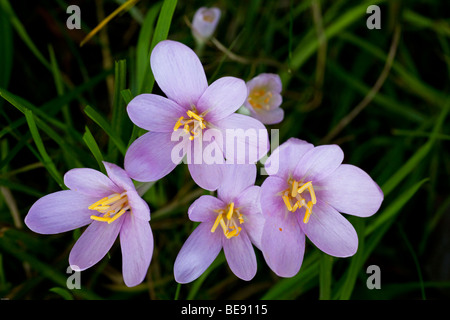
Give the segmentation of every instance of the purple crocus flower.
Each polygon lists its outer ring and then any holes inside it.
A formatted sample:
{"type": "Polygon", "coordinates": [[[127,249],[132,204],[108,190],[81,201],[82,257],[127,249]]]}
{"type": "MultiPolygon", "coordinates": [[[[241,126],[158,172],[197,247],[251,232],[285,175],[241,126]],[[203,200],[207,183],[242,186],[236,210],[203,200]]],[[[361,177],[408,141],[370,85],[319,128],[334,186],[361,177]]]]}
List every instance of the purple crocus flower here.
{"type": "Polygon", "coordinates": [[[127,107],[128,116],[137,126],[149,131],[137,139],[129,148],[125,157],[125,168],[132,178],[138,181],[155,181],[170,173],[186,154],[189,170],[194,181],[201,187],[208,190],[216,190],[222,180],[220,167],[224,159],[250,163],[248,154],[252,153],[256,155],[253,159],[253,163],[265,155],[269,147],[267,130],[261,122],[248,116],[233,113],[244,103],[247,96],[247,90],[244,80],[232,77],[223,77],[208,85],[203,66],[194,52],[188,47],[178,42],[166,40],[156,45],[151,55],[151,68],[157,83],[168,98],[153,94],[141,94],[134,98],[127,107]],[[231,139],[225,140],[230,132],[239,132],[231,139]],[[213,161],[205,159],[205,153],[214,155],[213,161]]]}
{"type": "Polygon", "coordinates": [[[284,117],[284,111],[280,107],[282,101],[282,97],[280,94],[282,90],[282,85],[280,77],[276,74],[268,73],[262,73],[246,83],[249,94],[244,105],[250,112],[251,116],[259,120],[265,124],[276,124],[282,121],[284,117]]]}
{"type": "Polygon", "coordinates": [[[32,231],[43,234],[57,234],[89,225],[77,241],[71,251],[69,258],[70,266],[76,266],[77,271],[85,270],[100,261],[109,251],[119,234],[123,261],[122,264],[124,281],[127,286],[134,286],[142,282],[147,273],[153,251],[153,235],[149,224],[150,216],[150,210],[147,204],[140,196],[136,190],[132,181],[124,170],[114,164],[103,162],[107,172],[108,176],[98,171],[87,168],[78,168],[68,171],[64,176],[64,183],[70,190],[60,191],[44,196],[32,205],[25,219],[25,223],[32,231]]]}
{"type": "Polygon", "coordinates": [[[305,243],[305,235],[322,251],[332,256],[341,257],[352,256],[357,251],[358,243],[357,233],[349,221],[342,216],[340,212],[361,217],[368,217],[377,212],[383,200],[383,193],[379,187],[366,172],[353,165],[341,164],[344,156],[340,147],[336,145],[315,146],[302,140],[291,138],[277,148],[267,160],[265,167],[269,176],[261,186],[261,200],[262,212],[266,219],[263,231],[261,245],[266,262],[277,275],[284,277],[294,276],[299,271],[303,258],[305,243]]]}
{"type": "Polygon", "coordinates": [[[219,8],[213,7],[212,8],[200,7],[194,15],[192,25],[192,30],[194,38],[199,42],[204,42],[210,38],[213,34],[216,29],[218,23],[221,15],[221,12],[219,8]]]}
{"type": "Polygon", "coordinates": [[[260,207],[260,186],[254,186],[256,175],[256,165],[224,165],[224,180],[218,190],[218,198],[208,195],[202,196],[195,201],[188,210],[190,220],[201,222],[185,242],[176,259],[174,267],[175,280],[180,283],[188,283],[198,278],[214,260],[223,248],[229,266],[236,276],[244,280],[251,280],[256,273],[257,265],[255,253],[251,243],[260,249],[261,234],[264,221],[260,207]]]}

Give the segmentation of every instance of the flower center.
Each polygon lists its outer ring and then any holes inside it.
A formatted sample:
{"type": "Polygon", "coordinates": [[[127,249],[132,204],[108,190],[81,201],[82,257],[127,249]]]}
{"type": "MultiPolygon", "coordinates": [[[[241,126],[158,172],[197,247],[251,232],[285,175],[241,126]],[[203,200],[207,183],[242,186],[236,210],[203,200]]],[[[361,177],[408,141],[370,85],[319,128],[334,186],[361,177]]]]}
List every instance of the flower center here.
{"type": "Polygon", "coordinates": [[[251,91],[247,100],[254,109],[264,109],[269,110],[270,108],[269,103],[272,97],[272,92],[262,89],[255,89],[251,91]]]}
{"type": "Polygon", "coordinates": [[[243,215],[239,212],[239,208],[234,208],[234,203],[232,202],[224,209],[213,210],[218,213],[218,215],[212,228],[211,231],[213,234],[219,225],[223,228],[223,232],[227,239],[230,239],[231,237],[238,236],[242,228],[237,226],[244,223],[243,215]]]}
{"type": "Polygon", "coordinates": [[[109,224],[116,220],[126,212],[130,207],[128,203],[128,198],[125,191],[121,194],[115,193],[101,199],[88,207],[88,209],[97,211],[104,215],[100,216],[92,215],[90,218],[93,220],[105,222],[109,224]]]}
{"type": "Polygon", "coordinates": [[[174,131],[176,131],[181,127],[183,127],[183,129],[188,135],[189,133],[189,140],[193,140],[195,136],[196,136],[203,131],[202,130],[206,128],[205,121],[202,115],[198,115],[196,112],[189,110],[188,109],[187,114],[188,117],[185,117],[181,116],[176,123],[174,127],[174,131]]]}
{"type": "Polygon", "coordinates": [[[302,207],[306,209],[305,215],[303,221],[305,224],[308,223],[312,210],[313,205],[316,204],[317,201],[313,186],[311,181],[304,183],[295,180],[291,178],[287,181],[290,187],[284,191],[280,193],[285,204],[287,208],[290,212],[294,212],[298,209],[302,207]],[[310,199],[308,202],[305,198],[303,194],[306,190],[309,192],[310,199]]]}
{"type": "Polygon", "coordinates": [[[205,22],[212,23],[214,21],[215,17],[214,11],[210,10],[208,10],[203,12],[203,16],[202,17],[205,22]]]}

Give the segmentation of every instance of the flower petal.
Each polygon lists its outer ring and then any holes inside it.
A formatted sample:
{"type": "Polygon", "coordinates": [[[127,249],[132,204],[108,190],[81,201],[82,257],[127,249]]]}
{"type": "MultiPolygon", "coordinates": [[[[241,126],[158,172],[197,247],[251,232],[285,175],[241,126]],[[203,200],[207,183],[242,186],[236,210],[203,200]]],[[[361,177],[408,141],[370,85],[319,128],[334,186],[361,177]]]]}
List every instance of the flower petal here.
{"type": "Polygon", "coordinates": [[[225,118],[217,121],[216,120],[215,125],[222,130],[224,141],[222,144],[226,158],[229,163],[245,164],[254,163],[263,157],[268,151],[270,147],[267,130],[261,122],[251,117],[240,114],[233,114],[225,118]]]}
{"type": "Polygon", "coordinates": [[[172,150],[176,142],[171,141],[171,134],[167,133],[149,132],[140,137],[131,144],[125,156],[125,169],[134,180],[145,182],[158,180],[168,174],[176,167],[177,163],[174,163],[171,159],[172,150]]]}
{"type": "Polygon", "coordinates": [[[281,93],[282,89],[282,84],[280,76],[278,74],[268,73],[262,73],[248,81],[246,84],[248,88],[249,92],[255,88],[261,88],[261,87],[265,88],[269,91],[275,92],[277,93],[281,93]]]}
{"type": "Polygon", "coordinates": [[[222,209],[226,207],[226,204],[221,200],[217,198],[210,195],[203,195],[196,200],[192,203],[188,210],[188,215],[190,220],[200,222],[210,221],[214,221],[218,214],[213,211],[217,209],[222,209]]]}
{"type": "Polygon", "coordinates": [[[285,142],[275,149],[265,162],[265,168],[266,172],[270,175],[277,175],[281,177],[287,181],[289,177],[293,172],[298,163],[305,153],[314,148],[314,146],[306,141],[295,138],[290,138],[285,142]]]}
{"type": "Polygon", "coordinates": [[[383,193],[380,188],[366,172],[355,166],[343,164],[328,177],[321,181],[321,187],[316,196],[326,202],[340,212],[354,215],[362,217],[367,217],[372,215],[377,212],[380,207],[383,200],[383,193]]]}
{"type": "Polygon", "coordinates": [[[167,96],[170,99],[187,109],[192,105],[196,105],[198,100],[208,87],[206,76],[202,65],[199,59],[192,49],[181,43],[169,40],[165,40],[158,43],[153,50],[150,58],[151,68],[156,81],[161,89],[167,96]]]}
{"type": "Polygon", "coordinates": [[[103,161],[103,164],[110,179],[118,186],[123,190],[131,190],[135,191],[135,188],[133,183],[131,179],[125,170],[114,164],[103,161]]]}
{"type": "Polygon", "coordinates": [[[141,283],[147,274],[148,268],[152,258],[154,243],[152,231],[148,222],[138,219],[132,215],[127,215],[124,220],[120,233],[120,242],[122,254],[122,260],[123,276],[125,284],[129,287],[135,286],[141,283]]]}
{"type": "Polygon", "coordinates": [[[285,217],[289,212],[286,207],[282,198],[281,193],[282,192],[289,187],[287,181],[277,176],[269,176],[265,180],[261,186],[261,203],[262,213],[265,217],[267,219],[278,216],[279,217],[285,217]]]}
{"type": "Polygon", "coordinates": [[[144,221],[149,221],[150,219],[150,209],[146,201],[144,201],[141,197],[136,191],[130,190],[128,191],[127,192],[128,202],[131,208],[132,214],[135,217],[144,221]]]}
{"type": "Polygon", "coordinates": [[[251,116],[260,121],[264,124],[268,124],[268,125],[280,123],[284,118],[284,110],[280,108],[278,108],[271,110],[267,111],[263,111],[259,112],[252,109],[249,109],[251,114],[251,116]]]}
{"type": "Polygon", "coordinates": [[[256,256],[250,240],[244,229],[242,230],[238,236],[232,237],[228,239],[224,236],[222,241],[225,255],[228,265],[235,275],[241,279],[248,281],[252,279],[255,275],[257,270],[257,265],[256,256]]]}
{"type": "Polygon", "coordinates": [[[251,241],[258,249],[262,250],[261,244],[262,236],[265,220],[264,216],[261,214],[254,214],[250,215],[245,215],[245,219],[244,226],[245,230],[249,237],[251,241]]]}
{"type": "Polygon", "coordinates": [[[328,176],[336,170],[341,164],[344,157],[342,149],[336,145],[322,145],[314,148],[305,153],[298,163],[294,171],[293,175],[296,180],[310,181],[312,180],[316,182],[328,176]]]}
{"type": "Polygon", "coordinates": [[[90,218],[93,211],[87,208],[101,198],[94,196],[94,197],[85,195],[81,193],[70,190],[65,190],[49,194],[36,201],[30,209],[25,219],[25,223],[32,231],[43,234],[53,234],[60,233],[75,229],[86,225],[92,222],[90,218]]]}
{"type": "Polygon", "coordinates": [[[305,236],[296,220],[294,215],[289,215],[284,218],[273,217],[269,219],[266,219],[263,230],[261,242],[262,251],[265,259],[270,268],[280,277],[291,277],[297,274],[300,269],[303,259],[305,247],[305,236]]]}
{"type": "Polygon", "coordinates": [[[142,94],[137,96],[128,104],[127,109],[128,114],[132,122],[139,127],[149,131],[160,132],[172,132],[175,125],[180,116],[186,116],[186,110],[173,101],[161,96],[153,94],[142,94]]]}
{"type": "Polygon", "coordinates": [[[218,197],[227,203],[231,202],[241,194],[243,190],[244,190],[255,183],[256,177],[257,172],[256,165],[252,164],[222,164],[223,176],[222,181],[220,186],[217,191],[218,193],[218,197]]]}
{"type": "Polygon", "coordinates": [[[214,122],[224,118],[232,114],[243,105],[248,94],[246,85],[244,81],[238,78],[232,77],[224,77],[217,80],[210,85],[199,99],[196,106],[200,113],[207,112],[205,116],[205,121],[214,122]]]}
{"type": "Polygon", "coordinates": [[[356,232],[351,223],[332,207],[321,201],[318,201],[316,205],[313,206],[312,213],[307,224],[303,223],[303,218],[304,214],[298,216],[301,227],[311,241],[322,251],[330,255],[337,257],[346,257],[354,255],[356,253],[358,245],[358,237],[356,232]]]}
{"type": "Polygon", "coordinates": [[[195,229],[186,241],[180,251],[175,261],[174,268],[174,272],[175,280],[179,283],[188,283],[196,279],[208,268],[218,255],[222,247],[221,238],[223,234],[220,232],[210,232],[214,222],[203,222],[195,229]]]}
{"type": "Polygon", "coordinates": [[[189,163],[188,168],[192,178],[196,183],[197,185],[206,190],[212,191],[217,190],[221,183],[222,179],[222,168],[223,164],[215,164],[217,163],[209,164],[204,163],[202,164],[197,164],[189,163]]]}
{"type": "Polygon", "coordinates": [[[93,169],[87,168],[76,168],[68,171],[64,176],[64,183],[70,190],[78,192],[90,196],[102,198],[116,192],[121,192],[120,188],[109,178],[105,175],[99,171],[93,169]]]}
{"type": "Polygon", "coordinates": [[[121,216],[111,224],[105,222],[93,221],[77,241],[71,251],[69,257],[69,262],[71,266],[77,266],[80,271],[82,271],[92,266],[101,260],[107,253],[115,242],[121,228],[125,216],[121,216]]]}

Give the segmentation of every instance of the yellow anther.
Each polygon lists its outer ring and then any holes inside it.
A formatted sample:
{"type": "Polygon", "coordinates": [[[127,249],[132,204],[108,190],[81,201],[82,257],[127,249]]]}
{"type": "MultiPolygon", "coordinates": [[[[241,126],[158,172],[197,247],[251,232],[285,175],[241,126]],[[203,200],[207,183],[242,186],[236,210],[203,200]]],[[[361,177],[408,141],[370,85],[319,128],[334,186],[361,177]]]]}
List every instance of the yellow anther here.
{"type": "Polygon", "coordinates": [[[124,208],[122,209],[116,214],[107,221],[108,223],[109,224],[113,222],[124,214],[128,209],[129,208],[124,208]]]}
{"type": "Polygon", "coordinates": [[[286,206],[289,211],[292,211],[292,207],[290,203],[289,198],[287,195],[283,195],[285,196],[282,196],[282,200],[283,199],[286,206]]]}
{"type": "Polygon", "coordinates": [[[211,227],[211,232],[214,233],[219,224],[223,219],[223,215],[221,214],[219,214],[216,219],[212,228],[211,227]]]}
{"type": "Polygon", "coordinates": [[[312,208],[313,204],[312,201],[309,201],[307,205],[305,215],[303,221],[305,224],[308,223],[309,220],[312,213],[312,208]]]}
{"type": "Polygon", "coordinates": [[[312,186],[312,181],[308,181],[310,182],[307,182],[300,187],[297,192],[300,194],[306,189],[311,186],[312,186]]]}
{"type": "Polygon", "coordinates": [[[176,123],[174,127],[174,131],[177,131],[179,127],[183,125],[182,121],[184,118],[185,117],[181,116],[176,123]]]}
{"type": "Polygon", "coordinates": [[[195,113],[190,110],[189,111],[188,109],[187,114],[190,118],[193,118],[197,120],[198,121],[202,122],[203,120],[203,118],[202,118],[195,113]]]}
{"type": "Polygon", "coordinates": [[[101,199],[88,207],[88,209],[94,210],[92,209],[100,205],[109,198],[107,197],[105,197],[101,199]]]}
{"type": "Polygon", "coordinates": [[[291,198],[292,197],[296,197],[296,196],[298,192],[298,181],[296,181],[294,180],[292,184],[291,198]]]}
{"type": "Polygon", "coordinates": [[[92,216],[91,214],[90,219],[98,221],[107,222],[110,218],[101,217],[93,215],[92,216]]]}
{"type": "Polygon", "coordinates": [[[230,220],[231,220],[232,214],[233,214],[234,204],[232,201],[229,206],[229,210],[227,215],[227,219],[230,220]]]}

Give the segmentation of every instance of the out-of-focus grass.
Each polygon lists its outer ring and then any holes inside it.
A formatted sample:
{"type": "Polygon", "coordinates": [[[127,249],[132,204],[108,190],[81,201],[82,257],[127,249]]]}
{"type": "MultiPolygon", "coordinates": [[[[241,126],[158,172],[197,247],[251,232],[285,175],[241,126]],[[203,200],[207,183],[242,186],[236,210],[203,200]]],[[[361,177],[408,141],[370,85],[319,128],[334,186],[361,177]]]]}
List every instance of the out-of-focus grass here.
{"type": "MultiPolygon", "coordinates": [[[[445,16],[446,4],[441,1],[259,1],[222,1],[206,3],[199,1],[139,1],[131,11],[114,18],[104,27],[102,36],[95,36],[81,48],[79,43],[99,22],[97,12],[108,14],[117,9],[124,1],[80,1],[82,30],[68,30],[66,24],[68,3],[63,1],[33,2],[0,0],[0,271],[0,298],[21,299],[175,299],[261,298],[266,299],[396,299],[448,298],[450,293],[449,200],[450,183],[449,130],[450,20],[445,16]],[[272,274],[257,248],[258,272],[253,281],[245,282],[232,275],[222,254],[204,275],[191,284],[179,285],[173,280],[173,264],[180,248],[195,226],[187,217],[188,206],[204,192],[193,183],[185,166],[178,166],[171,174],[154,184],[144,196],[152,211],[151,224],[155,239],[155,250],[146,280],[135,288],[126,288],[121,277],[121,255],[116,244],[100,263],[81,274],[82,289],[69,290],[66,286],[68,254],[82,230],[49,236],[36,234],[27,229],[23,220],[32,204],[41,196],[64,188],[62,175],[75,166],[103,170],[102,159],[122,165],[126,147],[143,132],[132,124],[125,111],[126,104],[137,94],[148,92],[161,93],[155,84],[149,65],[150,50],[166,37],[196,48],[188,25],[197,7],[216,4],[223,12],[214,40],[205,47],[200,56],[210,82],[226,74],[248,80],[262,72],[279,73],[283,80],[283,105],[286,116],[282,124],[267,127],[280,130],[280,143],[293,136],[315,143],[337,143],[345,151],[345,161],[366,170],[384,190],[385,200],[379,212],[371,218],[348,217],[359,234],[359,250],[355,256],[345,259],[333,258],[321,252],[308,241],[302,267],[298,275],[285,280],[272,274]],[[368,30],[366,8],[373,3],[380,6],[382,14],[381,30],[368,30]],[[374,263],[381,269],[381,289],[368,290],[366,268],[374,263]],[[111,67],[105,68],[104,59],[112,60],[111,67]]],[[[265,176],[259,176],[256,184],[261,184],[265,176]]]]}

